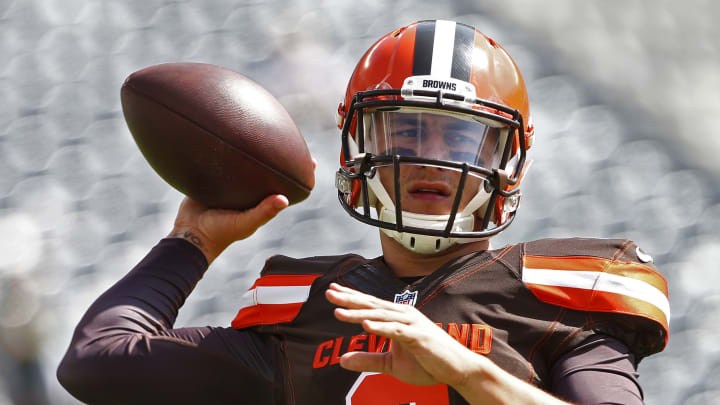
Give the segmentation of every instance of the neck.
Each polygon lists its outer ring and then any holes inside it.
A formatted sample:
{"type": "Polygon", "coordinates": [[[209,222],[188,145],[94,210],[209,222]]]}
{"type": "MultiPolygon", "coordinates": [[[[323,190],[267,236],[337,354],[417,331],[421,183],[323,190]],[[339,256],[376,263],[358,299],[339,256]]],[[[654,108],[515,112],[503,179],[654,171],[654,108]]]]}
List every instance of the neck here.
{"type": "Polygon", "coordinates": [[[385,261],[390,268],[397,277],[405,277],[422,276],[430,274],[444,264],[451,260],[473,252],[487,250],[490,248],[489,240],[485,240],[463,244],[457,244],[437,254],[422,254],[410,251],[399,243],[380,230],[381,244],[385,261]]]}

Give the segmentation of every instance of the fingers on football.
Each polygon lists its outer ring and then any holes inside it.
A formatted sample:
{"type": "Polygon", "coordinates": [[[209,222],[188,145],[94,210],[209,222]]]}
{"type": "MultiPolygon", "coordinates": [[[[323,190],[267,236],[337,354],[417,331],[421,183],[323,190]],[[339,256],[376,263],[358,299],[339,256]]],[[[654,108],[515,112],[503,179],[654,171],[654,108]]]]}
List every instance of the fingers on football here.
{"type": "Polygon", "coordinates": [[[280,195],[272,195],[267,197],[256,206],[246,211],[238,212],[235,217],[238,227],[241,227],[249,225],[258,227],[266,223],[278,214],[282,209],[286,208],[289,204],[287,197],[280,195]]]}
{"type": "Polygon", "coordinates": [[[263,214],[269,219],[273,217],[283,209],[289,205],[288,197],[278,194],[266,197],[259,205],[250,210],[260,209],[263,214]]]}

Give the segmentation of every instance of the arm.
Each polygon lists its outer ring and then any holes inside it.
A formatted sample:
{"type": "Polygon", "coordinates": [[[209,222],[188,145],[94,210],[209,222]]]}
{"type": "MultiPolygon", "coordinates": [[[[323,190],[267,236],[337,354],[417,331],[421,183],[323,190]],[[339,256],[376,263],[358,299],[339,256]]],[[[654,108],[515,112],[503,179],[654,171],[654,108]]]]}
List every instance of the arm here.
{"type": "Polygon", "coordinates": [[[272,343],[269,338],[227,328],[198,328],[172,329],[179,309],[207,269],[209,263],[236,238],[247,237],[288,203],[281,195],[268,198],[255,208],[244,212],[230,212],[208,209],[187,198],[181,206],[172,235],[181,235],[162,240],[133,270],[96,300],[83,317],[76,329],[69,348],[58,369],[58,380],[76,397],[88,403],[161,403],[172,402],[187,403],[241,401],[254,397],[260,403],[271,398],[271,373],[272,343]]]}
{"type": "MultiPolygon", "coordinates": [[[[342,356],[340,366],[351,370],[383,372],[409,383],[419,385],[447,384],[451,386],[471,404],[539,404],[558,405],[567,403],[509,374],[486,357],[473,353],[453,339],[412,306],[395,304],[333,283],[326,293],[328,300],[342,308],[336,309],[335,316],[343,321],[361,324],[367,332],[391,338],[393,342],[389,351],[385,353],[350,352],[342,356]]],[[[609,367],[603,366],[596,368],[582,366],[590,360],[597,365],[608,358],[598,359],[609,354],[602,341],[597,340],[581,347],[577,352],[566,355],[553,370],[554,382],[553,391],[568,399],[585,403],[609,403],[607,395],[612,395],[613,400],[630,401],[621,403],[636,403],[636,397],[623,392],[628,387],[633,388],[634,383],[623,376],[621,372],[627,372],[627,364],[634,372],[634,365],[623,361],[623,356],[609,367]],[[597,383],[600,374],[608,384],[600,389],[587,384],[588,378],[597,383]],[[608,386],[621,387],[610,393],[606,391],[608,386]],[[608,376],[609,368],[615,371],[608,376]]]]}
{"type": "Polygon", "coordinates": [[[281,195],[274,195],[268,197],[252,209],[245,211],[238,211],[214,209],[209,209],[196,201],[186,198],[182,202],[172,230],[168,236],[172,238],[181,238],[190,242],[202,251],[209,265],[230,245],[234,242],[249,237],[260,227],[276,216],[280,211],[288,206],[288,201],[286,197],[281,195]]]}
{"type": "Polygon", "coordinates": [[[638,380],[635,357],[628,347],[621,341],[606,335],[598,334],[589,338],[556,361],[552,371],[552,389],[553,393],[567,400],[587,404],[610,404],[643,405],[643,396],[641,387],[638,380]]]}

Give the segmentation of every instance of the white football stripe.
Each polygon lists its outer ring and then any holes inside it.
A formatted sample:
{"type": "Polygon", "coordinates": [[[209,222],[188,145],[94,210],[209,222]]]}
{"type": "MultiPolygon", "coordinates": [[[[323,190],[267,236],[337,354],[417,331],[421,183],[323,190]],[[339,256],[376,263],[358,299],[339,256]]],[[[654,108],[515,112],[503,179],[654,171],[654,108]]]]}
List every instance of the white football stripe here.
{"type": "Polygon", "coordinates": [[[311,286],[259,286],[247,291],[241,298],[240,303],[242,308],[260,304],[288,304],[305,302],[308,298],[311,286]]]}
{"type": "Polygon", "coordinates": [[[452,64],[456,23],[454,21],[436,20],[435,32],[432,55],[431,76],[450,77],[452,64]]]}
{"type": "Polygon", "coordinates": [[[668,299],[664,293],[650,284],[643,281],[627,277],[600,272],[584,271],[571,271],[528,268],[523,267],[523,281],[529,283],[552,286],[577,288],[621,294],[645,301],[660,309],[665,315],[669,324],[670,316],[670,307],[668,299]]]}

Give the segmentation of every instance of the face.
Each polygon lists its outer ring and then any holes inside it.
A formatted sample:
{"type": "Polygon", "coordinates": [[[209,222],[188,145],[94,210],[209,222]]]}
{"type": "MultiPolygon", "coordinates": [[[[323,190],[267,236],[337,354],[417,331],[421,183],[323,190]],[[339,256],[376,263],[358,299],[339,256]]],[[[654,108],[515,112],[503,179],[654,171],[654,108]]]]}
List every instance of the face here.
{"type": "MultiPolygon", "coordinates": [[[[468,163],[489,168],[496,167],[499,160],[499,129],[490,127],[480,122],[461,119],[453,116],[429,113],[411,113],[385,112],[374,113],[371,117],[368,129],[367,146],[370,151],[378,155],[392,155],[411,156],[468,163]]],[[[399,171],[400,196],[403,210],[423,214],[450,214],[461,176],[461,171],[433,166],[410,164],[402,164],[399,171]]],[[[463,209],[474,196],[483,183],[482,179],[471,174],[467,178],[459,209],[463,209]]],[[[392,166],[378,167],[379,178],[392,198],[393,203],[397,204],[394,193],[395,181],[392,166]]]]}

